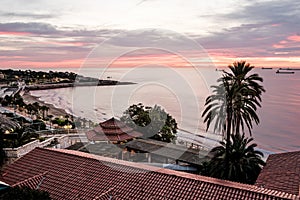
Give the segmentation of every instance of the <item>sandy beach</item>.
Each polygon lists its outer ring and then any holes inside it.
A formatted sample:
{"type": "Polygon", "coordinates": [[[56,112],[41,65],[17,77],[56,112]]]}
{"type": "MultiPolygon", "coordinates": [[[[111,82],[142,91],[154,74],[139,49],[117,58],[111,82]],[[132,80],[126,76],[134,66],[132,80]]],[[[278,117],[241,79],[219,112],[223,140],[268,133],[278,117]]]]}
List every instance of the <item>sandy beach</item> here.
{"type": "Polygon", "coordinates": [[[30,92],[25,92],[22,96],[25,102],[25,103],[29,104],[27,103],[32,103],[37,102],[42,106],[44,105],[49,107],[48,115],[49,113],[49,115],[58,116],[62,116],[69,115],[65,110],[61,108],[57,108],[53,105],[40,100],[39,98],[31,95],[30,92]]]}

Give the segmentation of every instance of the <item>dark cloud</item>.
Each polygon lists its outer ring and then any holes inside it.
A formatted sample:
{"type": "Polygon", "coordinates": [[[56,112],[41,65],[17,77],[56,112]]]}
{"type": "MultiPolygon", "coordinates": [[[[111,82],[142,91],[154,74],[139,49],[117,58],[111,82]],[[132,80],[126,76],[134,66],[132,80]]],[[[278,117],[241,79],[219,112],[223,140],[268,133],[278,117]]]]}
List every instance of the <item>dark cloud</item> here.
{"type": "Polygon", "coordinates": [[[63,33],[65,36],[76,37],[80,36],[91,37],[99,37],[99,36],[108,38],[109,37],[113,37],[113,36],[122,32],[122,30],[116,29],[99,29],[91,30],[83,29],[81,30],[74,30],[66,31],[63,33]]]}
{"type": "Polygon", "coordinates": [[[61,28],[47,23],[30,23],[16,22],[14,23],[0,23],[0,32],[6,32],[10,34],[8,37],[4,37],[0,42],[0,46],[4,48],[8,46],[8,50],[0,50],[0,55],[6,57],[1,59],[4,61],[9,61],[40,62],[46,62],[50,61],[57,62],[65,60],[84,59],[95,46],[110,37],[120,32],[120,30],[98,29],[93,30],[83,29],[79,30],[71,27],[65,27],[61,28]],[[18,35],[17,33],[27,33],[30,35],[22,34],[18,35]]]}
{"type": "Polygon", "coordinates": [[[226,25],[225,23],[235,21],[243,24],[239,26],[221,29],[214,32],[209,37],[196,37],[199,43],[208,49],[228,49],[237,54],[237,56],[272,56],[276,50],[272,46],[287,38],[288,36],[296,34],[300,32],[300,1],[296,0],[286,0],[282,1],[277,1],[257,2],[249,1],[253,3],[246,6],[242,6],[233,12],[225,15],[216,16],[216,19],[226,25]]]}
{"type": "Polygon", "coordinates": [[[139,29],[141,30],[124,31],[117,35],[111,38],[107,43],[117,46],[127,47],[148,48],[160,48],[168,50],[177,50],[175,51],[182,50],[180,51],[189,50],[195,50],[196,43],[188,37],[182,34],[173,31],[161,29],[139,29]]]}
{"type": "Polygon", "coordinates": [[[210,36],[204,38],[200,38],[198,41],[202,44],[211,48],[221,48],[225,47],[227,48],[250,47],[255,47],[269,44],[277,40],[277,35],[272,34],[277,28],[265,23],[259,24],[243,24],[238,27],[228,28],[224,29],[220,32],[217,32],[210,36]]]}
{"type": "Polygon", "coordinates": [[[33,23],[35,22],[29,23],[18,22],[14,22],[12,23],[0,23],[0,28],[1,32],[21,32],[35,34],[57,34],[58,32],[58,30],[53,25],[46,23],[33,23]]]}
{"type": "MultiPolygon", "coordinates": [[[[275,23],[284,23],[297,22],[298,26],[299,26],[300,2],[297,0],[277,0],[275,1],[270,1],[262,2],[258,1],[244,7],[241,7],[241,10],[236,10],[238,11],[223,16],[223,17],[231,20],[234,19],[242,19],[252,21],[262,22],[275,23]]],[[[248,2],[252,2],[254,1],[250,1],[248,2]]]]}
{"type": "Polygon", "coordinates": [[[9,12],[0,12],[0,16],[7,17],[18,17],[23,18],[40,19],[47,19],[57,17],[56,15],[52,14],[40,14],[28,13],[22,12],[24,13],[17,12],[19,13],[9,12]]]}
{"type": "Polygon", "coordinates": [[[45,47],[30,46],[21,50],[7,51],[0,51],[1,56],[6,56],[7,58],[3,58],[0,60],[4,61],[6,60],[11,61],[11,57],[15,61],[19,60],[29,62],[29,61],[34,62],[57,62],[65,60],[81,59],[85,58],[88,53],[91,49],[92,48],[82,47],[49,47],[45,47]]]}
{"type": "Polygon", "coordinates": [[[44,23],[32,22],[28,23],[22,22],[14,22],[12,23],[0,23],[0,32],[12,32],[19,33],[17,32],[32,34],[34,38],[36,36],[34,35],[41,36],[42,36],[46,38],[73,38],[80,37],[96,42],[96,39],[99,43],[99,38],[108,38],[113,36],[121,32],[121,30],[113,29],[95,29],[89,30],[84,28],[80,29],[76,29],[72,27],[65,27],[61,28],[48,23],[44,23]]]}
{"type": "Polygon", "coordinates": [[[299,56],[300,52],[300,46],[298,47],[287,47],[272,49],[268,49],[269,52],[276,55],[282,55],[295,56],[299,56]]]}

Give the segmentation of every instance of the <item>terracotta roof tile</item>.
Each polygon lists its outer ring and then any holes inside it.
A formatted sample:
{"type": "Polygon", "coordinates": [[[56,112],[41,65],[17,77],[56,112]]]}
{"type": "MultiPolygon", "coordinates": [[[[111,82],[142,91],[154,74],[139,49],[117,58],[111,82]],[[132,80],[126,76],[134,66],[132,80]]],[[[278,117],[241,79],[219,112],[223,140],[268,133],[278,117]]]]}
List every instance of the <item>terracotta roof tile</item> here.
{"type": "Polygon", "coordinates": [[[131,140],[134,138],[143,136],[142,135],[142,134],[133,130],[133,129],[129,127],[122,122],[114,118],[112,118],[108,120],[99,124],[100,125],[94,128],[94,129],[87,132],[86,134],[87,138],[91,141],[106,141],[119,142],[127,140],[131,140]]]}
{"type": "Polygon", "coordinates": [[[270,155],[267,160],[267,164],[266,165],[261,172],[256,182],[256,185],[271,189],[289,193],[299,195],[300,185],[300,151],[295,151],[297,152],[292,152],[276,154],[270,155]]]}
{"type": "Polygon", "coordinates": [[[18,186],[23,187],[21,186],[26,186],[31,188],[34,189],[38,189],[40,184],[42,184],[44,179],[46,178],[47,171],[43,173],[39,174],[23,181],[17,183],[11,186],[14,186],[12,187],[18,186]]]}
{"type": "Polygon", "coordinates": [[[41,177],[45,177],[40,185],[40,189],[48,191],[52,199],[94,199],[107,200],[111,198],[115,200],[134,199],[240,199],[299,199],[298,196],[285,193],[249,185],[242,184],[191,174],[124,161],[114,159],[76,151],[53,149],[45,149],[37,148],[4,169],[3,179],[10,185],[27,183],[33,185],[40,181],[41,177]]]}
{"type": "Polygon", "coordinates": [[[121,128],[126,127],[125,123],[122,122],[118,120],[113,117],[111,118],[110,119],[100,123],[99,124],[101,127],[109,129],[117,129],[121,128]]]}

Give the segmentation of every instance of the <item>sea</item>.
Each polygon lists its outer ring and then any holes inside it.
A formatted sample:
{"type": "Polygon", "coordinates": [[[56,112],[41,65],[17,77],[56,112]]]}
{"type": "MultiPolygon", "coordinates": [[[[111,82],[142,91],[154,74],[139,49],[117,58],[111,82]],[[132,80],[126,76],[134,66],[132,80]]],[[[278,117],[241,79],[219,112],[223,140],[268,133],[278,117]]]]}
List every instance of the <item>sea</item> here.
{"type": "MultiPolygon", "coordinates": [[[[218,139],[220,135],[211,129],[206,132],[206,127],[201,116],[203,112],[205,100],[212,92],[211,86],[217,84],[216,80],[221,77],[222,71],[215,68],[181,68],[157,67],[145,67],[127,68],[80,68],[40,69],[44,71],[71,71],[86,76],[107,80],[117,80],[123,82],[130,82],[134,84],[128,84],[113,86],[77,87],[35,91],[31,91],[31,94],[38,97],[43,101],[54,104],[56,106],[64,109],[71,114],[97,122],[101,122],[112,117],[121,117],[123,113],[130,105],[141,103],[146,106],[150,106],[159,105],[174,117],[178,123],[180,130],[197,136],[201,135],[218,139]]],[[[300,133],[299,129],[300,121],[300,71],[296,70],[294,74],[277,74],[275,69],[267,69],[255,68],[251,73],[258,73],[264,80],[262,84],[266,91],[262,96],[261,108],[257,110],[260,120],[259,125],[254,125],[252,132],[252,136],[259,149],[268,154],[300,150],[300,133]]]]}

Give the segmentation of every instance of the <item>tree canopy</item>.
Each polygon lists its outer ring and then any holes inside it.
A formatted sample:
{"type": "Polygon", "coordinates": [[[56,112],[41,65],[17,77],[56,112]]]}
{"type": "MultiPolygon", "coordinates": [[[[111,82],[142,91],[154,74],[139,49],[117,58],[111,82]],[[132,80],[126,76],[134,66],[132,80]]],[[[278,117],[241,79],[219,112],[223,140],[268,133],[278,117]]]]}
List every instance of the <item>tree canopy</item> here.
{"type": "Polygon", "coordinates": [[[253,127],[253,120],[257,125],[259,122],[259,118],[256,113],[257,107],[262,107],[260,106],[262,92],[265,92],[264,88],[259,83],[264,80],[257,74],[249,74],[254,67],[244,61],[239,62],[235,62],[229,66],[230,71],[228,72],[224,71],[222,77],[218,81],[219,85],[215,86],[212,86],[213,90],[213,94],[206,99],[205,105],[205,109],[202,115],[207,125],[207,129],[209,128],[212,122],[215,122],[214,131],[219,131],[227,134],[226,137],[229,137],[230,134],[245,133],[245,129],[246,127],[250,134],[253,127]]]}
{"type": "Polygon", "coordinates": [[[230,165],[231,154],[230,153],[230,138],[232,134],[237,136],[245,134],[245,128],[249,131],[250,135],[252,135],[251,130],[253,127],[253,121],[257,124],[259,124],[259,118],[256,112],[258,107],[261,107],[260,103],[262,99],[261,98],[262,93],[265,92],[264,88],[259,84],[264,80],[257,74],[249,74],[254,67],[244,61],[236,62],[229,66],[229,72],[223,70],[223,76],[218,81],[219,85],[215,86],[212,86],[213,90],[213,94],[206,98],[205,109],[202,115],[204,117],[204,121],[207,125],[207,131],[213,122],[215,123],[214,127],[214,131],[218,131],[224,135],[226,140],[226,144],[224,156],[224,162],[218,162],[220,169],[222,169],[224,174],[223,178],[229,178],[231,173],[239,173],[237,168],[232,169],[230,165]],[[235,170],[235,172],[231,172],[230,170],[235,170]]]}
{"type": "Polygon", "coordinates": [[[252,143],[254,138],[247,138],[243,135],[237,134],[233,135],[232,133],[231,138],[229,141],[228,147],[229,169],[227,174],[224,169],[226,149],[226,142],[220,142],[221,146],[218,146],[212,149],[210,153],[212,157],[209,161],[202,164],[201,174],[217,178],[230,180],[233,181],[250,184],[254,184],[261,170],[265,163],[262,159],[263,153],[254,149],[258,144],[252,143]]]}
{"type": "Polygon", "coordinates": [[[26,128],[22,127],[20,128],[16,128],[13,132],[9,134],[5,134],[5,139],[3,143],[5,148],[14,148],[19,147],[32,141],[39,138],[39,134],[38,134],[33,130],[29,128],[26,128]]]}
{"type": "Polygon", "coordinates": [[[28,187],[13,187],[11,188],[5,189],[5,191],[0,193],[0,200],[51,200],[51,199],[48,192],[40,190],[35,190],[28,187]]]}
{"type": "Polygon", "coordinates": [[[158,140],[166,142],[170,142],[176,137],[177,129],[177,124],[175,119],[163,109],[160,106],[156,105],[153,107],[145,106],[140,103],[138,105],[134,104],[129,107],[123,114],[121,121],[125,122],[129,126],[142,133],[144,138],[149,138],[158,140]]]}

